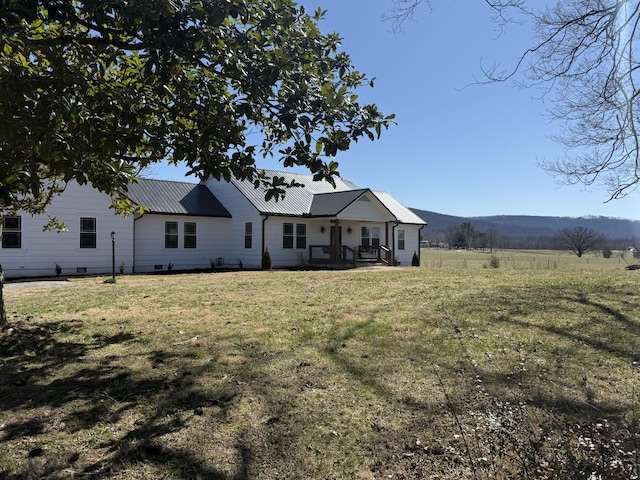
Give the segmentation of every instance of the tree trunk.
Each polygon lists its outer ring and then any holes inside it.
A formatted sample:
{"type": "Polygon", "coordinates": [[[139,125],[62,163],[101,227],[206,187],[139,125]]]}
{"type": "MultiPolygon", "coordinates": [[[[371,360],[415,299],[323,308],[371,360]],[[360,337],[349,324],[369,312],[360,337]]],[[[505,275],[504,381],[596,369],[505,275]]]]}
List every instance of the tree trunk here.
{"type": "Polygon", "coordinates": [[[0,332],[6,331],[9,327],[6,315],[6,311],[5,307],[3,294],[4,280],[4,274],[1,264],[0,267],[0,332]]]}

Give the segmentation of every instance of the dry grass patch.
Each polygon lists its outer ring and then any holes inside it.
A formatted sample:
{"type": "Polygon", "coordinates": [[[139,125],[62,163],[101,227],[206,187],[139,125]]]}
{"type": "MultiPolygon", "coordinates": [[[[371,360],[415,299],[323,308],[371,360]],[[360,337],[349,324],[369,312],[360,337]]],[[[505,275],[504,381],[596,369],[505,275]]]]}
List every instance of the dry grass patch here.
{"type": "Polygon", "coordinates": [[[538,268],[528,257],[546,253],[503,252],[517,267],[493,269],[466,253],[438,252],[442,266],[430,268],[428,251],[421,267],[331,272],[255,272],[121,277],[116,284],[106,285],[99,279],[84,279],[73,289],[6,291],[6,301],[16,331],[0,338],[0,474],[6,478],[171,478],[244,479],[309,478],[587,478],[594,472],[606,478],[627,478],[638,469],[638,435],[640,376],[640,276],[591,260],[555,268],[538,268]]]}

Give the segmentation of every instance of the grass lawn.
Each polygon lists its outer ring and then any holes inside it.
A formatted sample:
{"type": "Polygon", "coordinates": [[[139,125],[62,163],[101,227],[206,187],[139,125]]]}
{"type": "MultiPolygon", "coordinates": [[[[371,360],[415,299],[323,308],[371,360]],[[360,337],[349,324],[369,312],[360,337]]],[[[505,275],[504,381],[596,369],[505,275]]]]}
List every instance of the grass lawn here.
{"type": "Polygon", "coordinates": [[[591,254],[581,258],[558,252],[501,251],[489,253],[422,250],[422,266],[331,271],[283,271],[124,276],[109,285],[101,278],[74,279],[75,287],[5,291],[7,312],[14,329],[0,336],[0,478],[227,479],[379,479],[638,478],[640,466],[640,271],[625,271],[625,259],[591,254]]]}

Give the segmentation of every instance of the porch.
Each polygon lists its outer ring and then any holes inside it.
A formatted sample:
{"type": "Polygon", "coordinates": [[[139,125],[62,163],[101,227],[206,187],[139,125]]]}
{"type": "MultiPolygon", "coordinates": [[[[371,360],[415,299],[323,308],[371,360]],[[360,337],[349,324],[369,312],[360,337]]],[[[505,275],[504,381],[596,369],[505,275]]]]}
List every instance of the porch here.
{"type": "Polygon", "coordinates": [[[392,253],[390,249],[384,245],[376,246],[359,246],[354,248],[349,246],[341,244],[337,246],[333,245],[313,245],[309,246],[309,252],[308,263],[311,265],[323,265],[334,268],[354,268],[361,266],[376,264],[381,264],[392,265],[392,253]]]}

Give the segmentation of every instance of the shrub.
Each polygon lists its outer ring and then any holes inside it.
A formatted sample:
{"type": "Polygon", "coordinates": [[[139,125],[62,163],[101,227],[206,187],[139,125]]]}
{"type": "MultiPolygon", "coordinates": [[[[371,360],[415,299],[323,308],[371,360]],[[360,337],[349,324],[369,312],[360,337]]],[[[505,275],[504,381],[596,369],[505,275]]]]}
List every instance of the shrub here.
{"type": "Polygon", "coordinates": [[[612,254],[612,250],[608,247],[604,247],[602,251],[603,257],[607,259],[611,258],[612,254]]]}
{"type": "Polygon", "coordinates": [[[262,269],[265,270],[270,270],[272,267],[272,262],[270,254],[268,250],[269,249],[265,249],[262,256],[262,269]]]}
{"type": "Polygon", "coordinates": [[[414,252],[412,259],[412,263],[411,261],[412,266],[417,267],[421,266],[420,265],[420,260],[416,252],[414,252]]]}
{"type": "Polygon", "coordinates": [[[493,268],[499,268],[500,266],[500,260],[498,256],[494,255],[492,255],[490,259],[490,267],[493,268]]]}

